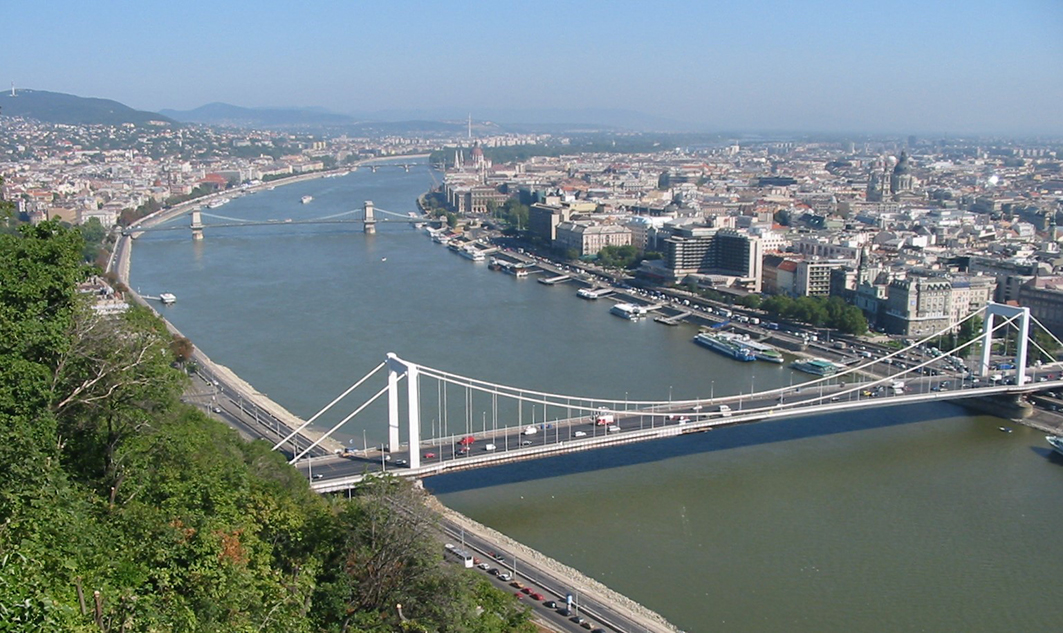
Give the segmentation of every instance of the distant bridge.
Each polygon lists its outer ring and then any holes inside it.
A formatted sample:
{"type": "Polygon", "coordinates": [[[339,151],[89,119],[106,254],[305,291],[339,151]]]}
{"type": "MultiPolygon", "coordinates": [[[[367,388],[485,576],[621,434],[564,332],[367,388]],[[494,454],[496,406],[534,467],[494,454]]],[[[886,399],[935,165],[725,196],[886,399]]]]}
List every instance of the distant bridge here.
{"type": "Polygon", "coordinates": [[[203,211],[200,207],[191,207],[185,212],[191,215],[190,225],[169,224],[144,227],[130,227],[123,230],[123,235],[135,237],[144,232],[184,230],[190,230],[194,239],[203,239],[205,229],[233,227],[311,225],[336,224],[352,224],[362,226],[365,233],[374,234],[377,223],[393,223],[408,224],[439,223],[445,220],[408,213],[404,214],[375,207],[372,201],[366,201],[361,208],[309,219],[295,219],[291,218],[256,220],[231,217],[203,211]],[[207,223],[203,222],[203,217],[216,219],[222,221],[207,223]],[[377,218],[378,213],[386,216],[377,218]]]}

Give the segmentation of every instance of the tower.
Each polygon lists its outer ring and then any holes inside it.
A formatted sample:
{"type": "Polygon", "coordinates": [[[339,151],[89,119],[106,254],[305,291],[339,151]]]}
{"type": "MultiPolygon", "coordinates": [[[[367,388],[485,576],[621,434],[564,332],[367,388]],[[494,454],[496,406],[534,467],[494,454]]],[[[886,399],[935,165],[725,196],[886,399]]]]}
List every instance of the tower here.
{"type": "Polygon", "coordinates": [[[365,201],[363,206],[364,212],[364,233],[368,235],[375,234],[376,232],[376,221],[374,215],[374,206],[372,201],[365,201]]]}
{"type": "Polygon", "coordinates": [[[199,208],[192,210],[191,217],[191,226],[193,240],[198,241],[204,239],[203,228],[203,224],[201,218],[201,212],[199,208]]]}

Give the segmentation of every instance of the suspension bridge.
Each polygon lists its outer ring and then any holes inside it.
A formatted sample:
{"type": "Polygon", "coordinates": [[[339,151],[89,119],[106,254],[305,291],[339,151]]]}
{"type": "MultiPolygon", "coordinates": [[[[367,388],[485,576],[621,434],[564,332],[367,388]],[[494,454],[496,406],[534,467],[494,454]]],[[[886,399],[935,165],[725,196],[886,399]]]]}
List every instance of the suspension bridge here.
{"type": "Polygon", "coordinates": [[[198,208],[190,208],[187,212],[191,217],[189,225],[169,224],[124,229],[123,234],[135,237],[144,232],[186,230],[191,230],[193,239],[200,240],[204,238],[204,233],[208,229],[235,227],[312,225],[337,224],[352,224],[361,226],[366,234],[375,234],[376,225],[382,223],[419,224],[442,221],[409,212],[401,213],[376,207],[372,201],[365,201],[361,208],[353,209],[314,218],[295,219],[291,218],[265,219],[250,219],[225,216],[198,208]],[[211,218],[213,222],[204,222],[204,218],[211,218]]]}
{"type": "Polygon", "coordinates": [[[1023,308],[991,303],[958,322],[889,353],[848,366],[828,363],[834,370],[808,383],[740,394],[670,401],[589,398],[499,384],[415,363],[392,354],[273,447],[292,452],[291,464],[306,465],[314,488],[321,492],[345,491],[370,473],[385,471],[401,476],[419,478],[449,472],[707,431],[726,426],[922,402],[981,399],[999,410],[1018,410],[1021,396],[1036,391],[1063,387],[1061,364],[1032,338],[1033,327],[1042,329],[1061,348],[1063,344],[1023,308]],[[386,404],[387,444],[379,451],[347,451],[314,477],[312,449],[382,399],[386,404]],[[311,444],[292,450],[290,442],[304,429],[360,388],[382,375],[384,384],[311,444]],[[954,349],[928,354],[926,345],[978,316],[983,319],[982,333],[954,349]],[[1013,345],[1004,361],[995,360],[994,345],[1013,345]]]}

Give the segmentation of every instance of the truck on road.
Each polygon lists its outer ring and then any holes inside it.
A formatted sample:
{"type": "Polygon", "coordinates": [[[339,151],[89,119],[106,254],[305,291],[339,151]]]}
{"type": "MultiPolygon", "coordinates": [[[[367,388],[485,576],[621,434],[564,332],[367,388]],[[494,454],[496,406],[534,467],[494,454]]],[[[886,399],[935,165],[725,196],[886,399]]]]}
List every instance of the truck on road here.
{"type": "Polygon", "coordinates": [[[608,412],[605,408],[599,409],[594,418],[595,424],[599,426],[609,425],[615,423],[615,414],[608,412]]]}

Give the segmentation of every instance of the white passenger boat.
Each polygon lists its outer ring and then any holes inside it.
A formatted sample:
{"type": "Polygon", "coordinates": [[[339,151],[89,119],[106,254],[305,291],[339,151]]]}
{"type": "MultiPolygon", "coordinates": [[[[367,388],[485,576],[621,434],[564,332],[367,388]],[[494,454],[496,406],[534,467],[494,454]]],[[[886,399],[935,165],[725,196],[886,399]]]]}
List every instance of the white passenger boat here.
{"type": "Polygon", "coordinates": [[[471,246],[467,246],[462,248],[458,251],[461,256],[474,261],[484,261],[486,258],[485,254],[479,249],[471,246]]]}
{"type": "Polygon", "coordinates": [[[636,320],[641,318],[646,315],[648,311],[644,307],[633,304],[625,303],[619,303],[612,306],[609,313],[631,320],[636,320]]]}

